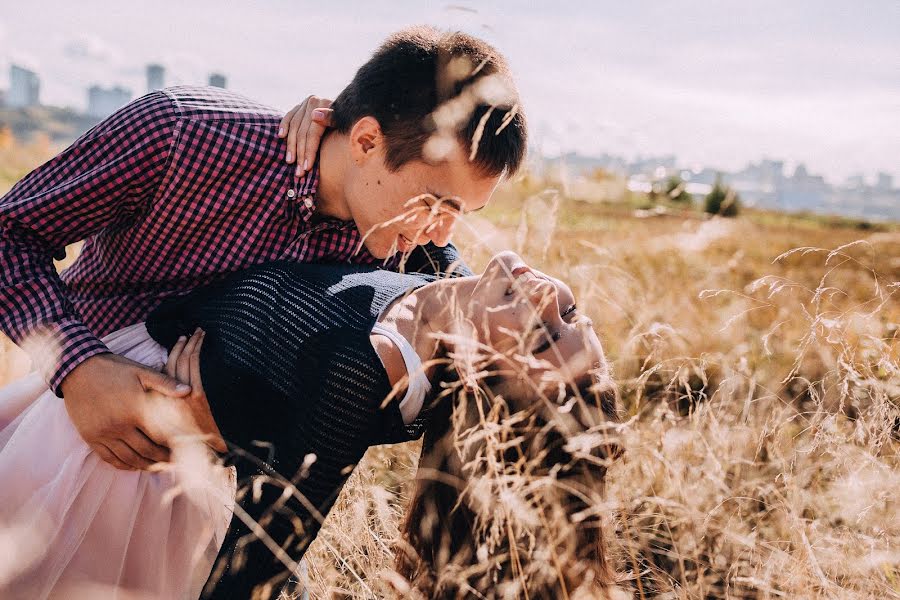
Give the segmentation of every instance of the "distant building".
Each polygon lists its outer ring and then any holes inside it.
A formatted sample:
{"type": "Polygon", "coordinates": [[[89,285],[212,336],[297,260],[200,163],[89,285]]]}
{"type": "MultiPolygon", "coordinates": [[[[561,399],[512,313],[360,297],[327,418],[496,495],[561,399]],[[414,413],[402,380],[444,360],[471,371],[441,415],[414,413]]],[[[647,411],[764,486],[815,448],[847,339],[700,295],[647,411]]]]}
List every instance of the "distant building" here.
{"type": "Polygon", "coordinates": [[[88,89],[88,113],[91,117],[100,118],[105,118],[132,100],[132,93],[129,89],[119,86],[108,88],[104,88],[95,84],[88,89]]]}
{"type": "Polygon", "coordinates": [[[217,73],[213,73],[209,75],[208,84],[210,86],[221,88],[226,88],[226,77],[222,74],[217,73]]]}
{"type": "Polygon", "coordinates": [[[849,189],[856,190],[863,189],[865,186],[865,180],[864,175],[860,174],[853,174],[847,178],[845,183],[845,187],[849,189]]]}
{"type": "Polygon", "coordinates": [[[165,87],[165,69],[162,65],[156,64],[150,64],[146,66],[147,87],[147,91],[151,92],[165,87]]]}
{"type": "Polygon", "coordinates": [[[9,107],[16,108],[35,106],[39,105],[39,97],[40,83],[38,75],[34,72],[14,64],[10,67],[10,87],[7,95],[6,102],[9,107]]]}
{"type": "Polygon", "coordinates": [[[831,194],[832,190],[822,176],[810,174],[804,163],[799,163],[796,168],[792,177],[786,179],[777,191],[778,207],[787,210],[815,210],[826,206],[828,198],[831,194]]]}
{"type": "Polygon", "coordinates": [[[889,174],[884,172],[878,172],[877,177],[875,188],[880,191],[890,191],[893,187],[893,177],[889,174]]]}

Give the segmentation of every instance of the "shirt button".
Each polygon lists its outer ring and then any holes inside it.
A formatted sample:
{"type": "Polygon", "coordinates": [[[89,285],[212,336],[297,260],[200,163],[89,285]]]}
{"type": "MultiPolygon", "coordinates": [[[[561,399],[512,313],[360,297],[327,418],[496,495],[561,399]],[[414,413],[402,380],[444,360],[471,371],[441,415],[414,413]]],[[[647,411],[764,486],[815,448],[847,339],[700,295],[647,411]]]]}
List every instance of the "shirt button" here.
{"type": "Polygon", "coordinates": [[[287,193],[287,197],[293,199],[296,195],[296,191],[293,189],[289,189],[287,193]]]}
{"type": "Polygon", "coordinates": [[[307,208],[312,208],[313,206],[313,200],[311,197],[307,197],[302,200],[307,208]]]}

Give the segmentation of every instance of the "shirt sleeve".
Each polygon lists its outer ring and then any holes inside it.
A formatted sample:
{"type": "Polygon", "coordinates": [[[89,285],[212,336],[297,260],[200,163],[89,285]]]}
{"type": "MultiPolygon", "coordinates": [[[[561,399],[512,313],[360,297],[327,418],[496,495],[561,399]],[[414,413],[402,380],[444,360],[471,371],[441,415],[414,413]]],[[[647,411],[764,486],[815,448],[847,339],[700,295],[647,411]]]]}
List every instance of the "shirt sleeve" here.
{"type": "Polygon", "coordinates": [[[64,258],[66,245],[131,221],[150,203],[159,188],[178,127],[178,110],[174,102],[163,92],[155,92],[134,101],[94,127],[57,156],[28,174],[0,199],[0,329],[28,352],[52,389],[60,396],[60,383],[76,366],[91,356],[109,351],[84,323],[67,296],[67,289],[51,261],[64,258]]]}

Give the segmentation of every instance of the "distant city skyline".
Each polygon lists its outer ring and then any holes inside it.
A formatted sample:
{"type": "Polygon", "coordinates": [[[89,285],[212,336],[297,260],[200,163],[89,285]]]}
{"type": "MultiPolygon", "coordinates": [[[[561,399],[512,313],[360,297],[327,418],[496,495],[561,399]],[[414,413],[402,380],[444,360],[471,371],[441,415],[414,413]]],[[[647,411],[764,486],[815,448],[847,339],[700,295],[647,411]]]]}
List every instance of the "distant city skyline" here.
{"type": "MultiPolygon", "coordinates": [[[[40,74],[12,62],[9,71],[9,85],[4,95],[0,95],[0,107],[21,108],[40,106],[53,106],[42,101],[40,94],[40,74]]],[[[106,86],[94,84],[84,90],[87,96],[87,107],[83,110],[71,106],[54,108],[65,108],[81,112],[92,118],[103,119],[125,105],[136,97],[133,90],[122,85],[106,86]]],[[[147,64],[145,70],[145,87],[137,92],[138,96],[166,87],[166,68],[161,64],[147,64]]],[[[210,86],[224,88],[228,85],[226,76],[221,73],[210,73],[205,83],[210,86]]]]}
{"type": "Polygon", "coordinates": [[[740,169],[731,171],[707,167],[693,169],[686,166],[674,155],[648,156],[630,159],[615,155],[589,156],[569,154],[553,158],[531,157],[532,166],[544,175],[560,181],[561,185],[568,186],[573,182],[602,181],[611,176],[623,178],[628,191],[647,193],[654,191],[662,194],[674,178],[685,186],[685,191],[698,199],[709,193],[717,180],[732,187],[745,205],[791,212],[804,211],[866,219],[900,221],[900,189],[895,187],[893,175],[879,171],[873,179],[855,175],[836,185],[829,184],[821,174],[813,172],[800,162],[790,169],[784,160],[765,158],[749,162],[740,169]]]}
{"type": "MultiPolygon", "coordinates": [[[[605,153],[601,156],[586,156],[571,152],[557,157],[548,157],[532,146],[529,150],[529,170],[556,179],[568,188],[573,173],[582,182],[624,177],[621,190],[647,193],[664,191],[675,178],[688,194],[702,197],[709,193],[716,181],[722,181],[733,187],[747,205],[790,211],[809,211],[883,220],[900,220],[900,189],[894,188],[892,175],[879,170],[871,183],[863,174],[853,174],[838,185],[832,185],[820,174],[811,172],[802,161],[790,167],[784,160],[763,157],[757,162],[750,162],[737,172],[707,166],[685,165],[673,154],[630,158],[605,153]]],[[[36,133],[53,131],[53,139],[58,143],[67,143],[132,100],[132,91],[122,86],[107,87],[92,85],[87,89],[88,105],[86,113],[45,105],[40,102],[40,79],[37,73],[13,64],[10,68],[10,88],[0,104],[0,127],[9,125],[14,135],[27,139],[36,133]],[[66,115],[67,126],[59,127],[59,115],[66,115]],[[40,111],[38,116],[28,109],[33,107],[40,111]]],[[[145,93],[166,87],[166,69],[162,64],[147,64],[145,70],[145,93]]],[[[222,73],[210,73],[208,85],[225,88],[227,79],[222,73]]]]}
{"type": "Polygon", "coordinates": [[[764,156],[800,163],[836,184],[859,172],[872,181],[879,170],[900,178],[900,35],[900,2],[873,0],[862,5],[848,1],[724,3],[707,0],[692,0],[674,5],[651,3],[572,2],[548,7],[496,2],[432,4],[404,0],[380,7],[350,2],[303,6],[283,0],[260,3],[202,0],[179,5],[137,0],[119,5],[87,0],[74,4],[50,0],[39,3],[24,3],[0,17],[0,72],[7,73],[12,62],[34,69],[41,76],[41,101],[86,110],[86,89],[95,84],[105,88],[124,87],[142,94],[146,64],[157,63],[167,68],[166,84],[205,83],[212,72],[227,74],[229,87],[285,111],[310,93],[334,97],[385,35],[408,24],[427,22],[441,27],[465,30],[488,39],[510,58],[537,145],[546,156],[571,151],[594,156],[609,151],[626,156],[676,154],[684,163],[733,171],[764,156]]]}

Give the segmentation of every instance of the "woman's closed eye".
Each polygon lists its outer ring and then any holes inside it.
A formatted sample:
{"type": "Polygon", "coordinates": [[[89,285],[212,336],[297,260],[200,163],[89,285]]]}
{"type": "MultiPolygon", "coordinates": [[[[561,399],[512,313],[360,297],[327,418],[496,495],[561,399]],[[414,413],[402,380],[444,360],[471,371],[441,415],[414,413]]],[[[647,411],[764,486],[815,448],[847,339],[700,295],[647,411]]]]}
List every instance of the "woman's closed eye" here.
{"type": "Polygon", "coordinates": [[[532,354],[539,354],[549,350],[552,344],[560,339],[561,335],[559,332],[547,333],[543,336],[544,340],[540,345],[533,349],[532,354]]]}
{"type": "MultiPolygon", "coordinates": [[[[552,332],[549,329],[549,323],[545,322],[536,325],[536,330],[540,333],[543,340],[538,346],[533,349],[532,354],[539,354],[550,349],[551,345],[560,339],[561,335],[560,331],[552,332]]],[[[561,316],[567,323],[571,323],[576,317],[576,305],[572,304],[561,312],[561,316]]]]}

